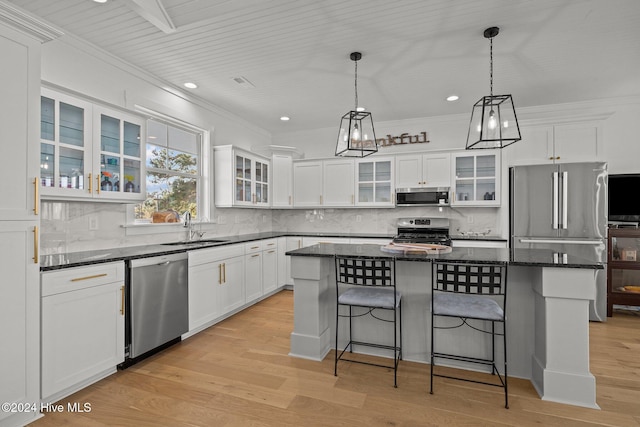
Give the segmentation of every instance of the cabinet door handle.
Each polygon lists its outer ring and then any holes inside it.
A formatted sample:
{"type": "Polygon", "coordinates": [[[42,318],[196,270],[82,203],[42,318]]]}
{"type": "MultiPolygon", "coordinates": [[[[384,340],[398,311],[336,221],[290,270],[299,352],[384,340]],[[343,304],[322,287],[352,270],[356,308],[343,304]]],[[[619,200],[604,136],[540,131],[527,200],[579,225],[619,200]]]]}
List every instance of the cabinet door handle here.
{"type": "Polygon", "coordinates": [[[560,158],[560,156],[558,156],[557,155],[556,160],[559,160],[560,158]]]}
{"type": "Polygon", "coordinates": [[[261,255],[259,254],[256,254],[252,255],[252,257],[258,257],[261,255]]]}
{"type": "Polygon", "coordinates": [[[292,197],[293,196],[289,195],[289,205],[293,204],[292,203],[292,197]]]}
{"type": "Polygon", "coordinates": [[[549,160],[554,160],[554,159],[553,155],[552,157],[549,157],[549,160]]]}
{"type": "Polygon", "coordinates": [[[219,284],[220,284],[224,283],[222,281],[222,265],[224,264],[220,263],[219,266],[219,284]]]}
{"type": "Polygon", "coordinates": [[[38,215],[39,213],[39,187],[40,185],[38,177],[36,177],[33,182],[34,186],[34,205],[33,209],[34,215],[38,215]]]}
{"type": "Polygon", "coordinates": [[[250,248],[252,249],[259,249],[259,246],[254,246],[252,247],[250,248]]]}
{"type": "Polygon", "coordinates": [[[107,273],[101,273],[103,274],[99,274],[88,276],[77,278],[71,279],[71,282],[76,282],[80,281],[93,279],[96,278],[103,277],[107,276],[107,273]]]}
{"type": "Polygon", "coordinates": [[[223,283],[226,283],[226,263],[223,263],[223,283]]]}
{"type": "Polygon", "coordinates": [[[33,231],[34,233],[34,253],[33,260],[35,264],[38,264],[39,260],[39,255],[38,230],[38,226],[35,226],[33,231]]]}
{"type": "Polygon", "coordinates": [[[271,250],[269,251],[267,252],[269,253],[275,253],[275,250],[271,250]]]}
{"type": "Polygon", "coordinates": [[[91,194],[93,190],[92,187],[92,175],[90,172],[88,175],[89,186],[88,184],[88,192],[91,194]]]}
{"type": "Polygon", "coordinates": [[[97,194],[100,194],[100,176],[99,174],[96,178],[97,186],[96,190],[97,194]]]}
{"type": "Polygon", "coordinates": [[[302,248],[301,247],[301,240],[298,240],[298,249],[302,248]]]}
{"type": "Polygon", "coordinates": [[[125,288],[123,285],[121,288],[121,303],[120,314],[124,316],[125,312],[125,288]]]}

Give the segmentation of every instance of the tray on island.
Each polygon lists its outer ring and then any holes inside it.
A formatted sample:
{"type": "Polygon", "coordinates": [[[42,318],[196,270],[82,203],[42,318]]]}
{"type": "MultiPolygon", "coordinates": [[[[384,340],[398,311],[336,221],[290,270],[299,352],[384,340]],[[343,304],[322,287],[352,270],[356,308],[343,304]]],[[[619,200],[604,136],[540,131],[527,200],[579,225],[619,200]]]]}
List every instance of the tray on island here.
{"type": "Polygon", "coordinates": [[[413,253],[418,254],[440,254],[452,252],[451,246],[437,244],[417,243],[396,243],[392,242],[380,248],[384,252],[409,254],[413,253]]]}

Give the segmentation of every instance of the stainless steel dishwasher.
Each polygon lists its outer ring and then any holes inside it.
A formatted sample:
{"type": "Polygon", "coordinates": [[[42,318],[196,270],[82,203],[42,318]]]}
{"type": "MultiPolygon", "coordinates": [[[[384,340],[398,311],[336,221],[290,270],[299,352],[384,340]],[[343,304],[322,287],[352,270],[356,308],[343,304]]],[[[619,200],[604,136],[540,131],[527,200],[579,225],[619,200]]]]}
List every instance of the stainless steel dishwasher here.
{"type": "Polygon", "coordinates": [[[180,253],[140,259],[131,260],[129,266],[129,319],[130,331],[129,358],[133,359],[174,340],[179,340],[182,334],[188,332],[188,258],[187,253],[180,253]]]}

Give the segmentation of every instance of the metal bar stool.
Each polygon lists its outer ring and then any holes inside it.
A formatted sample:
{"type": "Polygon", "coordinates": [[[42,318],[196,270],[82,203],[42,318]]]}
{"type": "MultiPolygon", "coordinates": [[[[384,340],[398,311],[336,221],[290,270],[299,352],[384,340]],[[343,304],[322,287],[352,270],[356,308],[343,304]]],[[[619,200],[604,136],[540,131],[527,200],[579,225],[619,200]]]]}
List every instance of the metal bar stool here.
{"type": "Polygon", "coordinates": [[[431,337],[431,360],[430,393],[433,394],[433,376],[478,383],[504,388],[505,406],[508,410],[506,320],[505,310],[506,304],[506,281],[507,271],[505,265],[433,262],[432,267],[431,337]],[[439,352],[435,351],[435,330],[440,329],[453,329],[467,326],[474,330],[491,335],[491,358],[482,358],[439,352]],[[487,382],[447,375],[434,374],[435,360],[439,358],[479,364],[490,366],[492,375],[497,375],[499,382],[487,382]],[[495,335],[503,337],[504,377],[498,371],[495,361],[495,335]],[[452,326],[448,325],[435,326],[437,317],[459,318],[460,323],[452,326]],[[503,324],[497,332],[495,324],[503,324]],[[485,330],[490,321],[490,330],[485,330]]]}
{"type": "Polygon", "coordinates": [[[402,357],[402,349],[401,294],[396,290],[395,269],[395,258],[364,258],[335,256],[336,278],[336,330],[334,375],[337,376],[337,365],[340,360],[394,369],[394,387],[397,387],[397,372],[398,364],[402,357]],[[358,341],[353,339],[352,318],[371,314],[374,319],[393,323],[393,345],[358,341]],[[358,345],[384,349],[393,351],[393,366],[344,358],[347,347],[352,354],[354,345],[358,345]],[[339,321],[341,317],[349,317],[349,341],[340,353],[338,343],[339,321]],[[393,313],[393,320],[384,319],[376,315],[375,310],[386,310],[393,313]],[[340,306],[348,306],[348,314],[340,314],[340,306]]]}

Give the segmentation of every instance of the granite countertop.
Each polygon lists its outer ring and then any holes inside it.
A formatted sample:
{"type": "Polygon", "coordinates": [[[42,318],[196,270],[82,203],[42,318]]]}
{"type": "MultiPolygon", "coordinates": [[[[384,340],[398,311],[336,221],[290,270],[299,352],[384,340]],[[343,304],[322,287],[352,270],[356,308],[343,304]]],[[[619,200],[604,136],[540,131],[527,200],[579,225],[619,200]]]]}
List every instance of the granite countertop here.
{"type": "Polygon", "coordinates": [[[464,263],[499,264],[522,266],[604,269],[604,264],[571,255],[558,258],[553,251],[544,249],[516,249],[494,248],[452,248],[451,252],[436,254],[407,254],[382,252],[380,245],[362,244],[320,244],[290,251],[285,254],[294,256],[329,257],[337,255],[378,258],[394,258],[399,261],[409,261],[428,262],[438,260],[464,263]]]}
{"type": "Polygon", "coordinates": [[[109,262],[135,259],[177,253],[205,248],[218,247],[235,244],[280,237],[293,236],[303,237],[382,238],[392,239],[393,235],[358,233],[351,233],[275,232],[264,232],[242,235],[213,237],[209,239],[204,239],[199,243],[173,244],[176,242],[167,242],[171,244],[155,244],[86,251],[46,255],[40,256],[40,271],[46,271],[109,262]]]}
{"type": "Polygon", "coordinates": [[[450,235],[451,240],[463,240],[486,241],[497,241],[506,242],[506,239],[498,235],[494,235],[472,234],[474,235],[468,234],[463,235],[459,234],[457,235],[450,235]]]}

